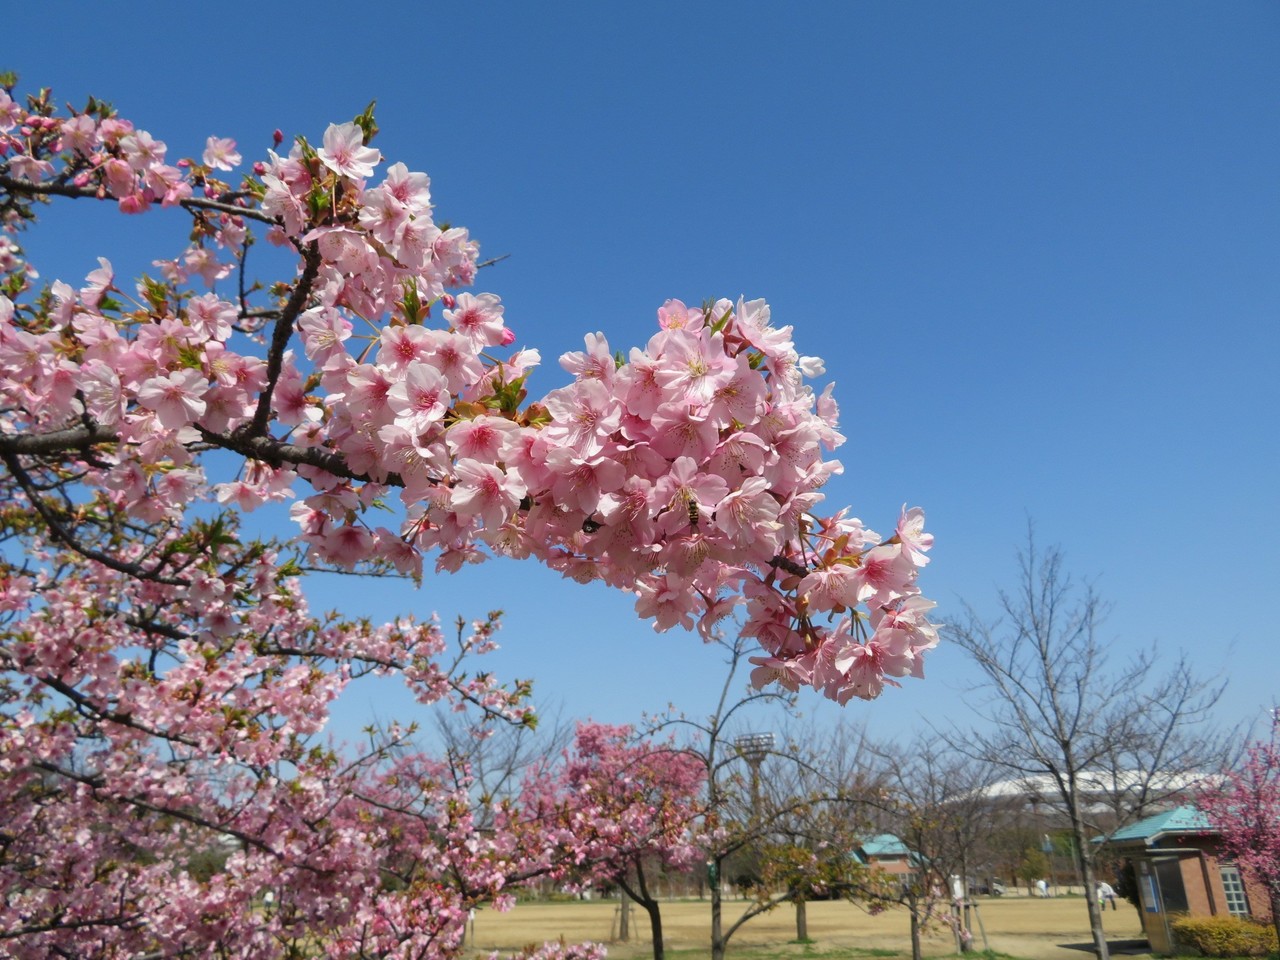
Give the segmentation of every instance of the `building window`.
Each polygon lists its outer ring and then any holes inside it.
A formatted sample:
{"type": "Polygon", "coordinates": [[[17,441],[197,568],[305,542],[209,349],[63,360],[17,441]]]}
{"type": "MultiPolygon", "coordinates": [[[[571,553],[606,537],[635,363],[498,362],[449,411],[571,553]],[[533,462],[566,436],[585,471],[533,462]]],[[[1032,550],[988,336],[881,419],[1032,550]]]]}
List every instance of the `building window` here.
{"type": "Polygon", "coordinates": [[[1232,916],[1249,916],[1250,912],[1243,882],[1239,869],[1234,866],[1222,866],[1220,870],[1228,911],[1232,916]]]}

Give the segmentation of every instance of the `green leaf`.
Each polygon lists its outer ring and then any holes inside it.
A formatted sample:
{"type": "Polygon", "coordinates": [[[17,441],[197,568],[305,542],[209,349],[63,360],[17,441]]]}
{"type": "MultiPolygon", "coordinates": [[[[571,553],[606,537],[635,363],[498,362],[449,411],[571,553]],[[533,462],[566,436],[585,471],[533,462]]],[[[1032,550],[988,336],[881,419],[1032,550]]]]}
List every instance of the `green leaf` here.
{"type": "Polygon", "coordinates": [[[374,111],[376,104],[376,100],[371,100],[363,112],[354,118],[354,123],[362,129],[364,145],[368,145],[380,131],[374,117],[374,111]]]}

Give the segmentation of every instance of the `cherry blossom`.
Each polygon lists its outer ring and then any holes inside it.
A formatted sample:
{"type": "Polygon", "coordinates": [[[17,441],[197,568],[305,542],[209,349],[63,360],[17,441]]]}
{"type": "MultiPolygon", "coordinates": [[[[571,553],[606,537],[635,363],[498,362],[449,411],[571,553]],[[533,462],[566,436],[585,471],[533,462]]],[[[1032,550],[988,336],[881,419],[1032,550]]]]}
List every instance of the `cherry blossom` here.
{"type": "Polygon", "coordinates": [[[938,635],[916,580],[932,544],[919,508],[905,508],[887,541],[842,509],[823,514],[826,481],[846,467],[825,455],[842,443],[833,393],[814,391],[822,361],[798,354],[791,326],[775,327],[764,300],[665,301],[645,343],[616,353],[599,332],[560,362],[570,381],[531,395],[539,352],[516,345],[515,319],[495,293],[468,291],[480,271],[479,246],[465,228],[433,223],[429,179],[397,162],[380,174],[371,116],[328,126],[317,149],[304,137],[244,168],[232,140],[170,145],[98,101],[64,114],[46,90],[20,101],[3,91],[0,115],[0,529],[10,547],[0,559],[0,812],[13,841],[0,850],[0,922],[20,956],[171,954],[250,957],[285,956],[301,942],[334,955],[457,956],[466,910],[533,876],[556,874],[571,852],[556,829],[481,830],[502,813],[474,799],[470,774],[415,750],[405,729],[385,728],[361,752],[342,754],[322,739],[329,706],[349,684],[372,672],[398,675],[422,704],[446,703],[501,722],[531,723],[527,684],[508,687],[463,663],[493,646],[494,619],[460,625],[453,645],[435,621],[350,622],[309,612],[303,572],[310,567],[418,577],[499,556],[535,559],[579,582],[599,581],[634,596],[637,616],[710,636],[734,609],[761,648],[752,682],[809,688],[843,703],[917,676],[938,635]],[[77,202],[180,221],[157,278],[124,283],[106,258],[86,277],[42,281],[17,242],[49,202],[77,202]],[[241,516],[265,504],[288,499],[297,534],[285,544],[254,537],[241,516]],[[257,231],[295,257],[289,276],[256,278],[245,257],[257,231]],[[221,869],[204,876],[191,861],[202,850],[226,855],[221,869]]]}

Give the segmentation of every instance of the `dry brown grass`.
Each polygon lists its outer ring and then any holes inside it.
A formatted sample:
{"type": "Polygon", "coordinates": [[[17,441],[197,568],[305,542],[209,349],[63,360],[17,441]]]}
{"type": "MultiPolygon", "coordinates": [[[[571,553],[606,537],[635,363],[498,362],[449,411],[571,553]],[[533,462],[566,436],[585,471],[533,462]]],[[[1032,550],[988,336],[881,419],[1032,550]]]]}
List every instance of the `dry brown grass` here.
{"type": "MultiPolygon", "coordinates": [[[[795,943],[794,911],[789,905],[747,922],[731,939],[729,953],[786,957],[854,955],[859,949],[909,954],[909,924],[906,912],[895,909],[874,917],[844,901],[808,904],[810,948],[795,943]]],[[[640,960],[651,955],[648,916],[637,908],[632,913],[632,940],[626,944],[609,942],[616,933],[617,901],[560,903],[520,903],[509,914],[481,911],[474,926],[477,951],[516,951],[525,945],[563,938],[570,943],[591,940],[608,942],[613,960],[640,960]]],[[[1088,960],[1089,933],[1085,903],[1080,897],[1047,899],[1008,897],[981,900],[978,911],[991,950],[1031,960],[1088,960]]],[[[661,908],[668,952],[686,954],[680,960],[709,955],[709,903],[695,900],[665,902],[661,908]]],[[[1119,911],[1106,911],[1105,920],[1110,941],[1142,939],[1140,921],[1134,907],[1121,902],[1119,911]]],[[[935,929],[926,936],[925,953],[936,957],[955,953],[954,940],[946,928],[935,929]]],[[[726,924],[741,914],[742,901],[726,903],[726,924]]],[[[977,950],[985,947],[976,921],[972,922],[977,950]]]]}

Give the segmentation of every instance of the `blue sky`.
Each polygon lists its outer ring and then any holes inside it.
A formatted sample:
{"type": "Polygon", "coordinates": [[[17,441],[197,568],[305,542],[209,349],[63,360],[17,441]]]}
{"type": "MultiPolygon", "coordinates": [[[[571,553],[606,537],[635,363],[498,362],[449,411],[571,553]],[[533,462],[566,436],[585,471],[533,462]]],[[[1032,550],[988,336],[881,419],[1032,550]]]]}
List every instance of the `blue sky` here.
{"type": "MultiPolygon", "coordinates": [[[[983,612],[1015,574],[1013,554],[1029,522],[1114,604],[1106,629],[1120,660],[1153,642],[1231,678],[1222,720],[1255,719],[1276,699],[1277,436],[1280,282],[1280,8],[1271,3],[840,3],[452,4],[310,5],[129,3],[89,21],[79,3],[49,2],[7,10],[4,66],[72,101],[99,94],[182,155],[197,155],[207,135],[234,136],[248,159],[263,154],[275,127],[317,140],[328,122],[348,119],[377,97],[383,155],[431,174],[438,217],[469,226],[486,255],[511,254],[480,285],[503,297],[511,326],[547,360],[534,387],[549,390],[565,381],[553,360],[598,329],[618,348],[645,342],[665,298],[766,297],[803,352],[824,357],[842,405],[845,474],[826,488],[832,506],[848,504],[873,528],[891,530],[902,502],[925,506],[938,543],[922,587],[950,616],[964,597],[983,612]]],[[[688,635],[654,635],[623,596],[577,586],[532,566],[506,562],[427,582],[419,593],[326,584],[325,601],[381,616],[438,609],[446,619],[501,606],[509,615],[493,670],[537,679],[541,697],[571,715],[623,722],[672,702],[695,714],[708,707],[721,682],[716,657],[688,635]]],[[[58,209],[28,243],[45,277],[82,278],[100,252],[133,269],[177,250],[182,225],[152,216],[133,221],[79,204],[58,209]]],[[[926,681],[846,709],[882,736],[966,718],[962,689],[972,674],[957,651],[938,650],[926,681]]],[[[358,692],[343,719],[408,710],[391,695],[358,692]]]]}

